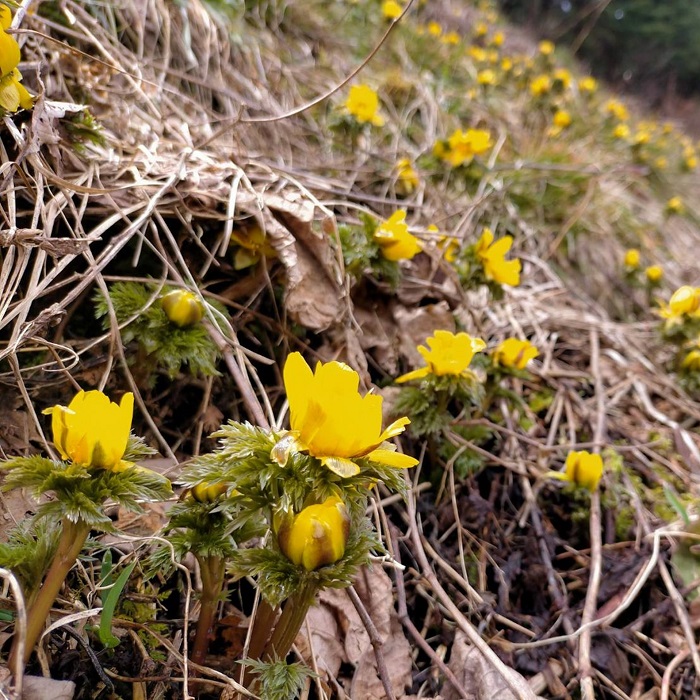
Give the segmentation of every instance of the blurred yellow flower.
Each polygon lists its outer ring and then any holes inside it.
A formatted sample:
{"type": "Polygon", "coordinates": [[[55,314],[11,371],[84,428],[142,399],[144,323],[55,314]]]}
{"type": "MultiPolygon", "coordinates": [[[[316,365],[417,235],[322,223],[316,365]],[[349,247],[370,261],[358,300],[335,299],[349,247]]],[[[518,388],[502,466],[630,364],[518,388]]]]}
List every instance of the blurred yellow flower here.
{"type": "Polygon", "coordinates": [[[683,360],[681,364],[682,368],[694,372],[700,371],[700,349],[693,349],[687,353],[683,360]]]}
{"type": "Polygon", "coordinates": [[[667,213],[672,214],[680,214],[684,213],[685,207],[681,197],[679,196],[674,196],[667,201],[666,205],[666,209],[667,213]]]}
{"type": "Polygon", "coordinates": [[[544,40],[539,42],[538,47],[539,53],[545,56],[549,56],[552,55],[555,49],[554,43],[548,40],[544,40]]]}
{"type": "Polygon", "coordinates": [[[533,96],[539,97],[548,93],[551,88],[551,81],[548,75],[540,75],[532,80],[530,84],[530,91],[533,96]]]}
{"type": "Polygon", "coordinates": [[[605,105],[604,109],[607,114],[621,121],[627,121],[629,118],[629,114],[625,105],[618,101],[610,99],[605,105]]]}
{"type": "Polygon", "coordinates": [[[470,57],[477,63],[483,63],[487,61],[488,57],[486,50],[484,48],[476,46],[470,46],[467,52],[470,57]]]}
{"type": "Polygon", "coordinates": [[[593,454],[584,450],[582,451],[570,451],[566,459],[564,473],[558,472],[550,473],[550,475],[569,482],[592,492],[596,490],[602,477],[604,467],[602,457],[598,454],[593,454]]]}
{"type": "Polygon", "coordinates": [[[195,325],[203,318],[204,312],[204,307],[198,296],[191,292],[186,290],[174,290],[161,297],[161,305],[166,315],[170,321],[178,327],[183,328],[195,325]]]}
{"type": "Polygon", "coordinates": [[[12,15],[10,9],[4,5],[0,5],[0,109],[9,112],[16,112],[19,108],[30,109],[33,105],[33,98],[21,83],[22,77],[17,67],[21,59],[21,53],[17,41],[6,31],[11,27],[12,15]]]}
{"type": "Polygon", "coordinates": [[[409,158],[400,158],[396,165],[397,177],[403,194],[409,194],[415,190],[419,183],[419,177],[409,158]]]}
{"type": "Polygon", "coordinates": [[[457,45],[460,43],[461,39],[460,35],[454,31],[446,32],[441,39],[441,43],[448,45],[457,45]]]}
{"type": "Polygon", "coordinates": [[[486,70],[479,71],[477,75],[477,82],[481,85],[495,85],[497,82],[496,73],[491,69],[484,69],[486,70]]]}
{"type": "Polygon", "coordinates": [[[458,129],[449,136],[447,143],[447,151],[442,158],[454,167],[464,165],[468,165],[473,160],[474,156],[482,154],[492,147],[491,137],[489,132],[485,130],[475,129],[469,129],[465,131],[458,129]]]}
{"type": "Polygon", "coordinates": [[[586,93],[590,94],[594,93],[597,89],[598,85],[596,79],[590,76],[586,76],[578,81],[578,88],[581,93],[586,93]]]}
{"type": "Polygon", "coordinates": [[[645,274],[648,281],[652,284],[658,284],[663,278],[664,273],[663,268],[659,265],[648,266],[645,270],[645,274]]]}
{"type": "Polygon", "coordinates": [[[448,375],[466,377],[473,377],[473,373],[468,369],[475,353],[483,350],[487,346],[481,338],[473,338],[466,333],[462,332],[455,334],[445,330],[436,330],[434,335],[426,339],[427,346],[417,346],[418,351],[426,361],[427,366],[409,372],[397,378],[395,382],[400,383],[423,378],[429,375],[440,376],[448,375]]]}
{"type": "Polygon", "coordinates": [[[121,462],[128,443],[132,423],[134,398],[131,392],[124,393],[120,404],[113,403],[102,391],[95,390],[87,392],[81,390],[72,400],[68,406],[57,405],[45,410],[44,414],[52,416],[53,441],[63,460],[69,460],[77,464],[106,469],[114,469],[121,462]]]}
{"type": "Polygon", "coordinates": [[[474,30],[474,34],[477,38],[485,36],[488,32],[489,28],[487,23],[481,22],[475,26],[474,30]]]}
{"type": "Polygon", "coordinates": [[[505,257],[512,245],[513,240],[512,236],[508,235],[494,242],[494,235],[489,228],[484,228],[482,235],[476,245],[475,252],[483,267],[486,278],[500,284],[506,284],[512,286],[518,286],[520,282],[521,261],[517,259],[506,261],[505,257]]]}
{"type": "Polygon", "coordinates": [[[427,30],[429,35],[436,37],[440,37],[443,31],[442,26],[438,22],[432,21],[428,23],[427,30]]]}
{"type": "Polygon", "coordinates": [[[277,258],[277,253],[266,233],[261,226],[257,224],[242,226],[239,228],[233,229],[230,235],[230,244],[238,246],[234,256],[234,269],[241,270],[250,267],[258,263],[262,258],[277,258]]]}
{"type": "MultiPolygon", "coordinates": [[[[438,248],[442,251],[442,255],[446,262],[452,263],[456,260],[461,247],[460,242],[456,237],[448,235],[443,235],[438,238],[437,243],[438,248]]],[[[438,226],[431,225],[427,229],[435,234],[439,232],[438,226]]]]}
{"type": "Polygon", "coordinates": [[[614,128],[613,133],[614,138],[621,140],[629,139],[630,134],[630,130],[628,125],[623,123],[624,124],[619,124],[614,128]]]}
{"type": "Polygon", "coordinates": [[[291,435],[294,439],[294,445],[274,447],[272,457],[280,463],[285,465],[289,451],[294,447],[315,457],[336,474],[342,477],[356,476],[361,470],[354,460],[364,458],[390,467],[401,468],[414,466],[419,460],[397,452],[386,441],[400,434],[410,422],[407,417],[399,418],[382,432],[382,397],[371,393],[359,396],[359,375],[344,363],[334,361],[326,363],[318,362],[314,373],[299,352],[288,355],[283,374],[290,412],[291,435]]]}
{"type": "Polygon", "coordinates": [[[291,561],[298,566],[303,566],[308,572],[339,561],[344,555],[350,528],[351,521],[345,502],[333,495],[320,504],[307,506],[297,515],[290,514],[283,518],[277,534],[280,550],[291,561]]]}
{"type": "Polygon", "coordinates": [[[529,362],[539,355],[539,351],[533,344],[526,340],[522,340],[515,338],[507,338],[495,348],[492,354],[493,365],[519,369],[524,369],[529,362]]]}
{"type": "Polygon", "coordinates": [[[388,260],[395,261],[412,258],[421,251],[420,241],[408,231],[408,227],[405,222],[406,210],[399,209],[388,219],[379,225],[374,235],[374,240],[380,247],[383,256],[388,260]]]}
{"type": "Polygon", "coordinates": [[[501,62],[501,69],[505,72],[509,72],[513,67],[513,63],[512,59],[508,57],[504,57],[501,62]]]}
{"type": "Polygon", "coordinates": [[[498,47],[502,46],[504,40],[504,36],[503,32],[498,31],[491,37],[490,44],[493,46],[498,47]]]}
{"type": "Polygon", "coordinates": [[[381,126],[385,123],[383,117],[378,114],[379,106],[379,101],[377,93],[370,87],[364,84],[351,86],[345,106],[349,113],[360,123],[370,123],[376,126],[381,126]]]}
{"type": "Polygon", "coordinates": [[[385,0],[382,5],[382,14],[384,18],[392,20],[397,19],[401,15],[403,11],[403,7],[395,0],[385,0]]]}
{"type": "Polygon", "coordinates": [[[691,155],[686,157],[684,161],[684,167],[688,170],[695,170],[698,164],[698,160],[695,155],[691,155]]]}
{"type": "Polygon", "coordinates": [[[635,270],[639,268],[640,264],[640,251],[637,249],[629,249],[625,252],[624,259],[624,266],[630,270],[635,270]]]}
{"type": "Polygon", "coordinates": [[[553,76],[553,81],[564,89],[568,89],[570,87],[572,79],[569,71],[563,68],[559,68],[554,71],[553,76]]]}

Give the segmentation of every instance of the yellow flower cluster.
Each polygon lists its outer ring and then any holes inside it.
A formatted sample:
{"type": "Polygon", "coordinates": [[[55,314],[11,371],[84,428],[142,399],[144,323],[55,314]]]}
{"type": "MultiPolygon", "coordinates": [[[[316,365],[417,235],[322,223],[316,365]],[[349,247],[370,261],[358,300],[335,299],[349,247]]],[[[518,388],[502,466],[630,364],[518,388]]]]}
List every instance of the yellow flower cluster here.
{"type": "Polygon", "coordinates": [[[34,103],[31,96],[21,83],[22,77],[17,67],[21,59],[20,49],[16,39],[6,32],[10,27],[12,19],[11,10],[6,6],[0,4],[0,109],[9,112],[16,112],[19,108],[30,109],[34,103]]]}

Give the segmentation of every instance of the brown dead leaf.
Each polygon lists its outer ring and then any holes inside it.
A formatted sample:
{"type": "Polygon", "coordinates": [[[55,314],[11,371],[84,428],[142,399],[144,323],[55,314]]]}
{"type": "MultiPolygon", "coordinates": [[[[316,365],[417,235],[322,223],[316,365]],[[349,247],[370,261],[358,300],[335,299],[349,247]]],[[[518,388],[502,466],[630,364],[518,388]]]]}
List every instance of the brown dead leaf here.
{"type": "MultiPolygon", "coordinates": [[[[311,630],[313,649],[318,667],[327,670],[335,676],[344,662],[355,664],[355,670],[351,683],[350,695],[355,700],[379,700],[385,697],[383,686],[377,672],[375,654],[367,631],[345,590],[325,590],[320,595],[319,603],[311,610],[307,619],[311,630]]],[[[377,567],[371,570],[363,570],[356,580],[355,588],[374,624],[383,643],[382,652],[392,686],[396,695],[400,696],[404,688],[411,683],[411,648],[403,633],[401,625],[394,611],[391,580],[383,569],[377,567]]],[[[295,642],[305,658],[310,660],[310,648],[304,629],[295,642]]]]}
{"type": "Polygon", "coordinates": [[[267,208],[261,214],[263,227],[286,270],[287,280],[285,295],[285,305],[288,312],[295,321],[310,329],[318,331],[327,329],[342,319],[345,313],[344,294],[339,266],[329,240],[322,230],[316,232],[313,227],[315,208],[310,201],[286,193],[285,197],[267,196],[265,202],[267,208]]]}
{"type": "Polygon", "coordinates": [[[416,349],[418,345],[424,345],[426,338],[434,334],[436,330],[440,329],[454,332],[455,328],[454,316],[447,303],[443,301],[432,305],[414,308],[408,308],[397,306],[394,311],[394,318],[399,330],[399,349],[402,355],[408,358],[410,366],[414,367],[421,366],[425,364],[423,359],[416,349]]]}
{"type": "MultiPolygon", "coordinates": [[[[474,646],[468,643],[466,637],[462,631],[458,629],[455,636],[448,665],[467,693],[467,700],[518,700],[510,689],[501,675],[474,646]]],[[[443,690],[444,700],[461,700],[457,691],[449,684],[445,684],[443,690]]],[[[518,673],[512,669],[513,674],[518,673]]]]}

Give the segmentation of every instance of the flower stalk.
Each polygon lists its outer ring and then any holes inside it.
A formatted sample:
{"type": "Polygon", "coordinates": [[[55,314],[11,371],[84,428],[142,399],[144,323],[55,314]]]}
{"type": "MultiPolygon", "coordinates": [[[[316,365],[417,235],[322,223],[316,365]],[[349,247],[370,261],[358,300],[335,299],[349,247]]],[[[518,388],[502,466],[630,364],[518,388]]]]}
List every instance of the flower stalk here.
{"type": "MultiPolygon", "coordinates": [[[[28,611],[27,620],[27,633],[25,641],[23,664],[27,663],[40,636],[51,608],[69,572],[73,567],[90,531],[90,526],[81,520],[75,523],[65,518],[62,522],[62,532],[57,551],[42,585],[28,611]]],[[[15,640],[13,647],[9,664],[12,669],[17,654],[18,640],[15,640]]]]}
{"type": "Polygon", "coordinates": [[[317,583],[312,581],[305,581],[293,595],[288,598],[270,639],[266,645],[262,654],[263,659],[267,658],[271,660],[278,659],[284,659],[289,652],[296,637],[305,620],[309,609],[313,603],[318,589],[317,583]]]}
{"type": "Polygon", "coordinates": [[[203,557],[197,555],[202,581],[201,604],[191,656],[191,660],[198,665],[204,665],[213,630],[216,613],[221,593],[223,589],[225,573],[225,559],[217,556],[203,557]]]}

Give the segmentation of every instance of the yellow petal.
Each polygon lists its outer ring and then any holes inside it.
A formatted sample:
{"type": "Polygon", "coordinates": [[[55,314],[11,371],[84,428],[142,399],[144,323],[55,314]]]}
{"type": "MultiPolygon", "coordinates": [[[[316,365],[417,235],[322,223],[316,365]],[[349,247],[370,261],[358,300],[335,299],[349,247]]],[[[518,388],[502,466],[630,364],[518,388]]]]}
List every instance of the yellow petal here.
{"type": "Polygon", "coordinates": [[[345,478],[355,476],[360,473],[360,467],[354,462],[348,459],[336,457],[325,457],[320,459],[321,463],[340,477],[345,478]]]}
{"type": "Polygon", "coordinates": [[[388,466],[396,468],[409,468],[418,464],[419,460],[411,456],[392,450],[379,448],[366,455],[368,460],[388,466]]]}
{"type": "Polygon", "coordinates": [[[417,379],[424,378],[430,374],[430,370],[428,367],[424,367],[412,371],[398,377],[395,381],[397,383],[403,383],[417,379]]]}

